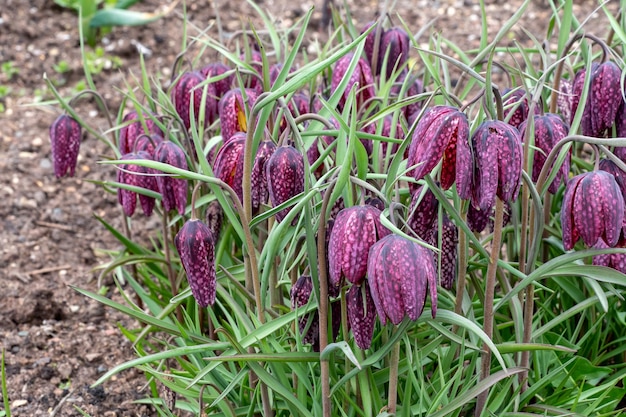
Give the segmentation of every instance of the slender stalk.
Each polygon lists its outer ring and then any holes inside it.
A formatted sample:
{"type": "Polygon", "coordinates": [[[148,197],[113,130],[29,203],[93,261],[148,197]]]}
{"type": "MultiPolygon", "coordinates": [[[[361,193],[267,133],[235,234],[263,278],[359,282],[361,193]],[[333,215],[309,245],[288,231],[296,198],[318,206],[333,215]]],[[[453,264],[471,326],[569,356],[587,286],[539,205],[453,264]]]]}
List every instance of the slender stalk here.
{"type": "Polygon", "coordinates": [[[392,415],[396,414],[397,402],[398,373],[399,364],[400,348],[400,340],[394,344],[392,349],[389,367],[389,378],[388,397],[388,401],[387,412],[392,415]]]}
{"type": "MultiPolygon", "coordinates": [[[[326,262],[326,221],[329,203],[333,188],[336,183],[336,179],[333,179],[325,193],[322,203],[317,240],[319,283],[320,288],[319,311],[319,335],[320,353],[324,350],[328,344],[328,314],[329,306],[328,283],[328,274],[326,262]]],[[[323,417],[331,417],[330,386],[330,372],[328,360],[322,359],[320,363],[322,391],[322,401],[323,417]]]]}
{"type": "Polygon", "coordinates": [[[2,389],[1,390],[4,406],[5,416],[10,417],[11,415],[9,399],[7,386],[6,382],[7,378],[5,366],[5,351],[3,348],[2,352],[2,356],[0,360],[0,380],[2,389]]]}
{"type": "MultiPolygon", "coordinates": [[[[494,319],[494,314],[493,309],[494,303],[497,263],[500,253],[502,237],[502,227],[504,208],[504,203],[500,198],[496,198],[494,225],[491,253],[488,266],[485,286],[484,315],[484,319],[483,330],[490,339],[493,339],[494,319]]],[[[491,350],[484,344],[483,349],[481,363],[481,374],[480,379],[483,380],[490,375],[491,361],[491,350]]],[[[485,406],[489,390],[486,390],[478,396],[475,414],[476,417],[481,415],[485,406]]]]}
{"type": "MultiPolygon", "coordinates": [[[[463,229],[460,226],[458,231],[459,235],[459,254],[458,258],[459,262],[457,274],[457,284],[455,306],[455,313],[459,315],[463,315],[462,304],[465,291],[467,268],[468,263],[467,248],[467,237],[463,229]]],[[[465,223],[467,215],[466,211],[461,211],[461,221],[465,223]]]]}

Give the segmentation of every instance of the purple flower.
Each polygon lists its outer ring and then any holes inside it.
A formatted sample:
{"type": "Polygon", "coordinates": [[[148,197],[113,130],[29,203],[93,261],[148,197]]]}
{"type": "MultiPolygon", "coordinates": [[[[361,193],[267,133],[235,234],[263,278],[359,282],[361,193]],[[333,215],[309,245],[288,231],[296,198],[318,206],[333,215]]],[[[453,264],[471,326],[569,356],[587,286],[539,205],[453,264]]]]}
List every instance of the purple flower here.
{"type": "MultiPolygon", "coordinates": [[[[474,156],[474,174],[470,185],[472,203],[477,209],[488,211],[494,206],[496,196],[506,202],[515,201],[521,184],[522,158],[523,151],[519,131],[510,125],[500,121],[486,121],[479,126],[472,136],[472,152],[474,156]]],[[[469,198],[468,191],[464,188],[462,193],[459,189],[459,197],[464,198],[469,198]]]]}
{"type": "MultiPolygon", "coordinates": [[[[173,101],[176,111],[181,118],[187,130],[191,125],[191,104],[193,99],[193,113],[194,119],[197,123],[200,113],[200,106],[202,101],[203,87],[198,86],[207,79],[199,71],[186,72],[181,75],[174,87],[172,94],[173,101]]],[[[205,101],[205,119],[211,123],[217,118],[217,98],[214,83],[207,84],[207,93],[205,101]]]]}
{"type": "Polygon", "coordinates": [[[367,270],[368,255],[373,244],[390,233],[380,222],[380,210],[370,205],[348,207],[340,211],[335,221],[330,238],[328,251],[329,265],[329,281],[331,286],[341,286],[344,278],[354,284],[360,284],[365,278],[367,270]]]}
{"type": "MultiPolygon", "coordinates": [[[[304,191],[304,161],[302,153],[291,146],[282,146],[277,148],[265,164],[265,172],[269,196],[272,206],[276,207],[293,197],[304,191]]],[[[288,207],[276,213],[276,220],[280,223],[293,207],[288,207]]]]}
{"type": "MultiPolygon", "coordinates": [[[[607,267],[612,268],[618,271],[626,274],[626,253],[615,253],[611,254],[597,255],[593,257],[593,265],[603,266],[607,267]]],[[[593,247],[595,249],[605,249],[609,247],[601,237],[593,247]]]]}
{"type": "Polygon", "coordinates": [[[448,106],[436,106],[427,110],[417,125],[409,149],[408,166],[418,165],[412,173],[416,180],[420,180],[430,173],[443,157],[441,173],[441,185],[443,189],[449,189],[456,179],[459,195],[468,195],[471,176],[471,153],[468,141],[469,137],[469,126],[466,115],[456,108],[448,106]]]}
{"type": "Polygon", "coordinates": [[[371,344],[376,316],[376,312],[375,305],[373,301],[368,283],[364,282],[361,286],[355,285],[350,287],[346,294],[347,317],[357,346],[362,349],[368,349],[371,344]]]}
{"type": "Polygon", "coordinates": [[[136,141],[140,136],[145,134],[150,135],[155,134],[163,137],[163,133],[156,123],[154,119],[147,114],[142,114],[147,131],[147,133],[136,111],[131,111],[125,115],[122,121],[124,125],[120,130],[119,137],[119,148],[121,153],[125,154],[141,150],[142,149],[136,149],[135,144],[136,141]]]}
{"type": "Polygon", "coordinates": [[[411,230],[413,230],[420,239],[432,245],[436,245],[437,217],[439,203],[435,196],[429,188],[422,194],[423,186],[420,186],[413,191],[409,211],[409,215],[407,223],[411,230]]]}
{"type": "Polygon", "coordinates": [[[379,52],[378,67],[383,68],[383,62],[386,62],[386,76],[388,80],[391,77],[394,71],[402,68],[408,59],[409,53],[410,40],[408,35],[402,28],[394,27],[384,32],[381,37],[381,44],[379,52]]]}
{"type": "MultiPolygon", "coordinates": [[[[187,201],[187,180],[167,175],[157,175],[156,180],[158,190],[162,197],[162,203],[163,209],[167,212],[173,209],[177,209],[179,214],[184,214],[187,201]]],[[[154,154],[154,160],[158,162],[164,163],[180,169],[187,170],[188,168],[185,154],[182,149],[172,142],[164,141],[156,147],[154,154]]]]}
{"type": "MultiPolygon", "coordinates": [[[[200,70],[201,75],[207,79],[217,77],[226,73],[231,70],[228,66],[222,63],[216,62],[218,63],[212,63],[205,66],[200,70]]],[[[213,82],[215,95],[218,99],[222,97],[227,91],[231,89],[232,84],[235,78],[234,74],[231,74],[219,80],[213,82]]]]}
{"type": "Polygon", "coordinates": [[[66,175],[70,176],[74,176],[79,151],[82,132],[80,124],[74,119],[67,115],[60,115],[53,123],[50,127],[51,152],[53,161],[54,171],[57,178],[60,178],[66,175]]]}
{"type": "MultiPolygon", "coordinates": [[[[357,109],[361,107],[364,103],[375,96],[374,80],[370,66],[365,59],[359,58],[354,71],[349,75],[349,79],[340,99],[337,107],[342,111],[353,85],[357,84],[356,103],[357,109]]],[[[335,65],[332,75],[331,91],[334,93],[337,89],[342,79],[346,73],[354,56],[351,52],[340,58],[335,65]]]]}
{"type": "MultiPolygon", "coordinates": [[[[533,163],[532,180],[536,182],[549,154],[557,143],[567,136],[569,131],[569,126],[563,121],[559,115],[547,113],[545,115],[534,115],[534,142],[536,149],[534,152],[533,163]]],[[[557,192],[559,185],[567,180],[569,174],[571,153],[568,153],[555,178],[549,187],[549,191],[553,194],[557,192]]],[[[519,127],[520,133],[522,140],[526,137],[525,131],[528,122],[524,121],[519,127]]]]}
{"type": "Polygon", "coordinates": [[[601,237],[610,248],[617,244],[623,226],[624,214],[624,198],[615,177],[606,171],[594,171],[575,176],[567,182],[561,210],[561,218],[563,245],[565,250],[571,250],[580,237],[588,247],[593,247],[601,237]]]}
{"type": "MultiPolygon", "coordinates": [[[[444,213],[442,220],[441,247],[441,264],[439,265],[440,273],[440,282],[442,287],[448,290],[451,290],[456,277],[456,269],[458,245],[458,228],[444,213]]],[[[436,263],[438,263],[439,259],[436,255],[435,258],[436,263]]]]}
{"type": "Polygon", "coordinates": [[[397,235],[388,235],[380,240],[371,247],[367,267],[368,280],[372,296],[379,318],[384,326],[388,318],[394,325],[398,325],[406,315],[412,320],[417,320],[423,311],[427,294],[427,288],[430,288],[431,302],[431,312],[434,319],[436,314],[437,304],[437,279],[434,259],[431,251],[410,240],[397,235]]]}
{"type": "Polygon", "coordinates": [[[257,213],[262,204],[266,203],[269,197],[268,184],[266,175],[265,175],[267,163],[278,147],[270,140],[263,140],[259,145],[256,152],[251,173],[251,204],[253,213],[257,213]]]}
{"type": "MultiPolygon", "coordinates": [[[[157,192],[157,184],[152,170],[148,168],[130,163],[128,164],[121,164],[117,174],[117,180],[119,183],[142,188],[157,192]]],[[[122,188],[118,188],[118,200],[122,207],[125,214],[130,217],[134,214],[136,206],[137,194],[138,194],[141,207],[145,216],[151,216],[155,203],[155,199],[151,197],[122,188]]],[[[151,160],[150,156],[147,152],[139,151],[140,152],[126,154],[121,157],[122,160],[151,160]]]]}
{"type": "Polygon", "coordinates": [[[242,185],[243,175],[243,167],[244,151],[246,140],[246,135],[241,132],[236,132],[230,139],[225,142],[216,155],[213,167],[214,175],[232,188],[241,202],[243,198],[243,189],[242,185]]]}
{"type": "MultiPolygon", "coordinates": [[[[238,89],[231,89],[221,98],[218,105],[222,139],[225,142],[231,138],[237,132],[247,132],[246,105],[243,98],[242,91],[238,89]]],[[[251,89],[245,89],[248,109],[252,108],[258,95],[251,89]]]]}
{"type": "Polygon", "coordinates": [[[193,296],[200,307],[206,307],[215,303],[216,291],[216,274],[214,256],[214,240],[210,230],[202,221],[195,219],[187,221],[176,235],[175,240],[175,245],[180,256],[181,262],[186,272],[189,285],[193,296]]]}

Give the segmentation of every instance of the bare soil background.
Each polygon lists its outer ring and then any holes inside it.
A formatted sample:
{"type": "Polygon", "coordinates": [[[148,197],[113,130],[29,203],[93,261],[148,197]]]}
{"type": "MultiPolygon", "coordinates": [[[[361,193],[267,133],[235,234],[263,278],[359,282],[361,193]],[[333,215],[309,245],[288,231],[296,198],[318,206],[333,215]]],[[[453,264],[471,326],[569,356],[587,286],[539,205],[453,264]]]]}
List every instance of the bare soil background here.
{"type": "MultiPolygon", "coordinates": [[[[69,285],[97,291],[97,265],[108,260],[102,249],[115,249],[118,245],[94,217],[94,213],[119,227],[120,219],[116,196],[105,192],[90,180],[114,179],[115,171],[95,164],[106,150],[104,145],[88,136],[82,143],[76,177],[57,180],[53,175],[47,128],[60,112],[55,106],[30,106],[37,100],[50,100],[42,76],[45,72],[56,83],[64,96],[69,96],[83,77],[82,64],[78,41],[77,17],[72,11],[60,8],[51,0],[2,0],[0,8],[0,63],[12,62],[14,71],[0,71],[0,85],[10,89],[9,95],[0,98],[5,110],[0,116],[0,348],[5,350],[11,408],[13,416],[80,416],[78,408],[93,416],[156,416],[151,408],[133,402],[146,396],[146,380],[137,370],[126,371],[101,386],[89,388],[108,369],[134,357],[131,345],[117,329],[117,323],[132,327],[136,324],[75,292],[69,285]]],[[[116,88],[124,88],[124,76],[140,74],[138,44],[152,51],[145,61],[151,74],[168,80],[182,41],[182,5],[168,16],[147,26],[115,29],[100,43],[105,53],[102,71],[94,78],[112,111],[116,112],[122,99],[116,88]]],[[[405,20],[414,33],[431,23],[422,40],[426,43],[430,33],[439,32],[465,50],[476,47],[480,33],[479,0],[399,0],[392,10],[405,20]]],[[[258,29],[263,24],[250,5],[243,0],[187,1],[191,36],[215,22],[217,9],[226,34],[241,28],[243,23],[252,21],[258,29]]],[[[321,17],[319,1],[264,0],[256,3],[275,19],[278,27],[289,27],[313,5],[317,7],[305,41],[308,46],[329,36],[316,26],[321,17]]],[[[512,44],[516,41],[526,44],[530,41],[524,29],[542,40],[551,11],[544,1],[536,0],[527,10],[522,21],[505,39],[512,44]]],[[[521,0],[487,1],[489,31],[493,36],[521,4],[521,0]]],[[[600,36],[605,36],[608,26],[602,12],[593,13],[596,1],[579,1],[574,13],[580,21],[589,16],[587,31],[600,36]]],[[[348,0],[357,28],[376,18],[383,1],[348,0]]],[[[108,126],[91,101],[83,100],[78,108],[81,115],[94,120],[92,124],[104,131],[108,126]]],[[[166,6],[164,1],[145,0],[133,9],[150,12],[166,6]]],[[[156,220],[142,219],[147,231],[157,228],[156,220]]],[[[617,11],[620,1],[609,1],[610,9],[617,11]]],[[[117,291],[109,289],[108,297],[119,298],[117,291]]]]}

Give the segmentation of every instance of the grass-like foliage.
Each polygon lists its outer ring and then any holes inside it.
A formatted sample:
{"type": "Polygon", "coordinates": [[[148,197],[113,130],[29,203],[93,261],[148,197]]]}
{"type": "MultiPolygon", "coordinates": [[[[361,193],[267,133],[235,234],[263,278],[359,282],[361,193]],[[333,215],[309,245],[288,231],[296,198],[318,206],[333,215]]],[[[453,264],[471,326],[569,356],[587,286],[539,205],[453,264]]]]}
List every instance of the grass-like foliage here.
{"type": "MultiPolygon", "coordinates": [[[[99,267],[102,275],[113,275],[123,302],[77,288],[79,292],[134,319],[136,325],[119,331],[132,342],[138,358],[111,368],[95,385],[132,366],[144,372],[151,390],[144,401],[166,417],[186,410],[197,415],[236,416],[560,416],[621,415],[624,406],[626,258],[624,248],[625,135],[624,84],[624,18],[601,6],[612,27],[607,40],[597,38],[572,16],[573,1],[549,1],[553,14],[543,38],[529,34],[530,44],[511,46],[502,41],[525,13],[527,0],[494,37],[482,30],[479,50],[463,50],[440,34],[420,33],[420,44],[407,26],[393,27],[386,17],[367,27],[354,27],[348,14],[335,13],[328,42],[311,55],[303,46],[311,11],[288,30],[279,30],[255,4],[265,27],[244,28],[226,42],[207,35],[207,30],[184,26],[185,40],[171,80],[158,79],[144,69],[118,88],[124,99],[104,134],[83,119],[74,99],[65,99],[50,85],[66,115],[51,130],[55,168],[72,168],[67,156],[81,128],[110,147],[106,163],[118,178],[102,184],[104,190],[120,195],[124,227],[118,230],[111,219],[98,219],[124,246],[99,267]],[[162,228],[149,232],[150,245],[132,239],[145,224],[144,215],[162,216],[162,228]]],[[[88,90],[108,113],[86,69],[88,90]]]]}

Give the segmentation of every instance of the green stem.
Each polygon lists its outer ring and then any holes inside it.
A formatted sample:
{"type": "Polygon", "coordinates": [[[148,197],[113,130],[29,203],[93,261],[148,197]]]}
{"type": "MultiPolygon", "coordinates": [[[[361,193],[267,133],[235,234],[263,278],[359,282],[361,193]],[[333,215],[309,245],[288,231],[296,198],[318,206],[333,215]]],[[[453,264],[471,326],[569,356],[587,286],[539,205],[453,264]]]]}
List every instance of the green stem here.
{"type": "MultiPolygon", "coordinates": [[[[322,201],[321,216],[319,222],[317,242],[319,280],[320,291],[319,308],[319,336],[320,352],[324,351],[328,344],[328,314],[329,306],[328,283],[328,273],[326,263],[326,222],[329,203],[333,188],[336,183],[336,179],[332,179],[322,201]]],[[[320,363],[322,391],[322,399],[323,417],[331,417],[330,386],[330,373],[329,364],[327,359],[322,359],[320,363]]]]}
{"type": "MultiPolygon", "coordinates": [[[[463,229],[459,227],[459,266],[457,274],[457,283],[455,307],[455,314],[463,316],[462,304],[465,291],[468,260],[467,251],[467,237],[463,229]]],[[[467,215],[466,211],[462,211],[461,216],[462,222],[466,223],[466,219],[467,215]]]]}
{"type": "Polygon", "coordinates": [[[7,378],[5,366],[5,351],[3,348],[2,353],[2,357],[0,361],[0,377],[2,389],[2,394],[4,406],[5,416],[7,417],[11,417],[9,398],[7,386],[7,378]]]}
{"type": "MultiPolygon", "coordinates": [[[[497,263],[500,254],[502,235],[502,227],[504,208],[504,203],[500,198],[496,198],[494,225],[491,254],[488,266],[485,287],[484,316],[483,332],[491,339],[493,339],[494,319],[494,314],[493,310],[494,304],[497,263]]],[[[483,347],[481,363],[481,374],[480,379],[483,380],[490,375],[491,361],[491,351],[486,344],[483,347]]],[[[478,396],[475,414],[476,417],[481,415],[485,406],[489,390],[486,390],[478,396]]]]}
{"type": "Polygon", "coordinates": [[[391,353],[389,368],[389,378],[388,397],[388,401],[387,412],[392,415],[396,414],[397,404],[398,371],[399,367],[400,345],[400,340],[394,344],[391,353]]]}

